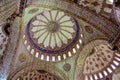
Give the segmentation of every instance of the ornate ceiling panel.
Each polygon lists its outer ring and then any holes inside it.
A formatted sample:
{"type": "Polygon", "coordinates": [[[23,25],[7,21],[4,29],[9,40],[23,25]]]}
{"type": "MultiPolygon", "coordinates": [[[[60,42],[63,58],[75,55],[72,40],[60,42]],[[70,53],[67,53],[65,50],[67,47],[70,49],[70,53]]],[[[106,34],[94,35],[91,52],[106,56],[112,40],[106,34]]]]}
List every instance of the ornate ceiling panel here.
{"type": "Polygon", "coordinates": [[[62,80],[67,79],[66,75],[57,67],[55,67],[56,66],[50,63],[49,64],[41,63],[37,64],[39,63],[35,64],[37,63],[32,63],[32,64],[25,65],[20,67],[20,66],[14,71],[10,73],[10,74],[7,79],[8,80],[62,80]],[[48,68],[49,65],[49,70],[48,68]],[[34,66],[32,65],[34,64],[34,66]],[[54,67],[52,67],[53,65],[54,67]]]}
{"type": "Polygon", "coordinates": [[[77,20],[74,18],[70,16],[62,11],[55,10],[51,10],[49,11],[45,11],[36,16],[30,20],[30,21],[27,26],[25,31],[26,31],[25,35],[23,36],[24,40],[24,44],[25,44],[27,48],[30,53],[43,60],[52,61],[59,61],[63,59],[65,59],[72,56],[72,54],[76,53],[77,49],[81,48],[79,44],[82,43],[81,35],[81,30],[77,20]]]}
{"type": "MultiPolygon", "coordinates": [[[[3,62],[2,67],[0,67],[0,80],[2,80],[6,79],[6,77],[9,73],[10,72],[9,68],[12,70],[10,67],[11,64],[16,62],[14,61],[16,60],[12,61],[12,59],[18,58],[17,57],[15,54],[17,48],[16,48],[18,44],[17,43],[19,40],[19,35],[20,27],[18,18],[16,18],[14,22],[10,25],[10,23],[4,23],[1,28],[2,34],[0,35],[4,35],[4,37],[5,38],[6,36],[6,40],[4,39],[4,41],[2,41],[2,44],[4,44],[4,42],[6,42],[7,39],[7,45],[3,45],[7,48],[5,50],[5,53],[2,53],[6,55],[3,57],[4,61],[3,62]],[[8,33],[10,34],[7,34],[8,33]],[[13,57],[14,56],[16,57],[13,57]]],[[[1,39],[3,39],[3,36],[2,38],[0,38],[1,39]]],[[[0,61],[2,61],[1,59],[0,61]]]]}
{"type": "Polygon", "coordinates": [[[19,77],[15,80],[61,80],[61,79],[57,77],[54,75],[53,75],[50,73],[43,70],[37,70],[35,71],[31,71],[26,74],[27,75],[21,76],[17,76],[19,77]]]}
{"type": "Polygon", "coordinates": [[[2,61],[3,57],[4,59],[6,46],[8,42],[8,36],[6,36],[6,34],[4,32],[2,27],[4,26],[0,25],[0,64],[2,64],[3,59],[2,61]]]}
{"type": "Polygon", "coordinates": [[[114,0],[78,0],[78,4],[81,6],[85,7],[91,10],[104,16],[107,18],[110,18],[113,6],[114,0]]]}
{"type": "MultiPolygon", "coordinates": [[[[99,39],[103,38],[109,40],[109,41],[114,38],[117,33],[116,32],[118,31],[118,27],[111,22],[107,19],[99,15],[92,11],[91,10],[91,9],[96,11],[98,14],[100,11],[104,10],[110,13],[111,12],[111,8],[109,9],[105,8],[103,9],[103,6],[104,0],[81,0],[80,3],[81,6],[62,0],[28,0],[27,7],[24,11],[23,13],[22,19],[18,22],[22,23],[20,29],[18,27],[18,30],[21,30],[19,37],[17,46],[15,50],[16,55],[15,55],[13,60],[11,72],[13,72],[20,66],[29,66],[30,67],[28,71],[26,70],[27,73],[23,74],[21,72],[21,76],[16,77],[14,78],[18,80],[23,79],[29,79],[27,80],[33,79],[40,80],[38,79],[43,79],[45,80],[50,79],[59,80],[58,78],[53,75],[46,73],[47,74],[42,74],[37,70],[33,72],[29,70],[36,68],[34,67],[39,66],[39,68],[42,68],[50,70],[55,74],[58,72],[60,72],[53,68],[57,66],[61,71],[62,71],[66,73],[65,77],[66,76],[73,80],[74,76],[78,75],[76,80],[85,80],[83,79],[89,80],[100,79],[109,75],[113,73],[113,72],[119,65],[120,60],[120,56],[117,52],[113,51],[107,41],[101,40],[95,40],[96,38],[99,39]],[[76,71],[75,75],[73,75],[74,73],[75,65],[76,67],[76,71]],[[34,63],[36,64],[38,65],[34,65],[34,63]],[[89,7],[90,9],[87,8],[89,7]],[[50,62],[45,62],[48,61],[50,62]],[[77,60],[77,65],[76,63],[77,60]]],[[[12,43],[16,43],[13,39],[17,37],[13,35],[12,43]]],[[[111,4],[108,0],[104,3],[111,4]]],[[[11,51],[9,52],[13,53],[14,52],[11,51]]],[[[23,72],[25,71],[24,69],[23,72]]],[[[14,33],[13,31],[14,34],[17,30],[14,33]]],[[[11,49],[12,50],[12,46],[11,49]]]]}
{"type": "Polygon", "coordinates": [[[87,54],[87,58],[86,58],[84,63],[83,64],[83,69],[80,73],[79,71],[79,74],[77,78],[79,77],[86,80],[93,80],[102,79],[106,77],[106,76],[110,76],[117,68],[118,66],[119,68],[120,62],[120,56],[119,52],[113,51],[111,47],[108,43],[108,42],[103,40],[99,41],[101,40],[96,41],[98,40],[94,41],[93,43],[93,41],[87,45],[91,45],[91,49],[87,50],[90,51],[89,54],[85,53],[87,54]]]}
{"type": "Polygon", "coordinates": [[[0,23],[4,22],[5,20],[6,22],[6,18],[7,19],[14,13],[17,8],[16,5],[17,1],[16,0],[12,1],[14,0],[8,0],[10,1],[6,0],[2,2],[1,0],[0,13],[0,23]]]}
{"type": "Polygon", "coordinates": [[[85,7],[89,7],[89,8],[94,10],[98,13],[101,11],[104,0],[79,0],[78,4],[84,6],[85,7]]]}

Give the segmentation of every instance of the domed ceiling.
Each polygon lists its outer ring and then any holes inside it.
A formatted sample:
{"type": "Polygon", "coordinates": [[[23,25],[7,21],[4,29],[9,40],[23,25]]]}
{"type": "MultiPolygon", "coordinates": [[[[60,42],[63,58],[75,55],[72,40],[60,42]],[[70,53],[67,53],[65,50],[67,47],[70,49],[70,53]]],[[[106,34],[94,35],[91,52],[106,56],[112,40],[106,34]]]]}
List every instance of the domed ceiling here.
{"type": "Polygon", "coordinates": [[[42,70],[38,70],[34,71],[31,71],[27,73],[27,74],[23,76],[19,76],[16,80],[61,80],[61,79],[50,73],[46,71],[42,70]]]}
{"type": "Polygon", "coordinates": [[[112,48],[108,43],[107,41],[103,40],[96,40],[94,41],[93,41],[87,44],[81,52],[82,53],[79,56],[78,61],[78,65],[76,71],[77,74],[76,75],[77,80],[81,79],[84,80],[97,80],[101,79],[100,80],[105,78],[106,77],[111,75],[120,65],[120,53],[112,50],[112,48]],[[81,69],[79,64],[80,64],[79,58],[80,60],[81,55],[83,56],[83,59],[85,55],[86,57],[86,58],[82,60],[85,60],[83,64],[81,63],[83,65],[82,67],[82,71],[81,69]],[[86,55],[83,54],[86,53],[86,55]],[[92,48],[87,48],[90,47],[92,48]]]}
{"type": "Polygon", "coordinates": [[[51,10],[49,11],[45,11],[37,15],[29,21],[25,30],[25,35],[23,36],[24,40],[24,43],[31,54],[35,55],[35,57],[42,59],[40,60],[55,61],[59,61],[63,59],[65,59],[72,56],[72,54],[76,53],[76,50],[79,49],[80,45],[78,45],[82,43],[81,34],[82,36],[81,32],[80,25],[79,25],[77,20],[73,17],[72,17],[66,13],[65,13],[62,11],[55,10],[51,10]]]}
{"type": "Polygon", "coordinates": [[[118,50],[114,49],[112,43],[117,35],[119,31],[118,26],[109,20],[111,13],[113,5],[113,1],[107,0],[79,0],[76,4],[71,1],[57,0],[29,0],[27,1],[21,0],[20,7],[20,11],[19,9],[20,14],[13,22],[13,26],[11,30],[12,32],[10,38],[10,43],[8,49],[8,54],[6,62],[12,63],[4,66],[8,68],[4,70],[8,74],[4,76],[5,78],[7,75],[9,80],[65,80],[105,80],[109,77],[110,78],[114,78],[120,74],[115,74],[116,70],[120,65],[120,54],[118,50]],[[8,69],[8,73],[7,72],[8,69]]]}

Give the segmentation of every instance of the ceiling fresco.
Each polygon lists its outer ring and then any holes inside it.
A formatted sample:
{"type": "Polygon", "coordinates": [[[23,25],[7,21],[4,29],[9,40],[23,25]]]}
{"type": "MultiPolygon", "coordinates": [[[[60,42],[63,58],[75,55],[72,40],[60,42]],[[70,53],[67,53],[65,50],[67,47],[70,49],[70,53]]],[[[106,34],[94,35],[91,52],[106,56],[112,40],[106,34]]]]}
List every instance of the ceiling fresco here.
{"type": "Polygon", "coordinates": [[[71,54],[75,54],[77,49],[81,48],[80,47],[79,43],[81,44],[82,44],[81,33],[80,35],[81,31],[79,25],[76,19],[73,18],[68,16],[68,15],[61,11],[54,10],[48,11],[42,13],[38,15],[29,22],[27,26],[25,31],[25,35],[22,37],[25,38],[24,43],[29,51],[33,54],[35,53],[35,55],[38,59],[40,56],[40,59],[44,60],[44,59],[48,61],[60,61],[62,59],[66,59],[67,56],[70,57],[73,55],[71,54]],[[79,42],[78,44],[76,43],[78,40],[79,42]],[[34,47],[31,46],[34,45],[34,47]],[[34,50],[37,49],[36,51],[34,50]],[[73,50],[70,50],[71,49],[73,50]]]}
{"type": "MultiPolygon", "coordinates": [[[[119,52],[116,52],[111,49],[111,46],[106,42],[108,41],[100,40],[97,40],[93,41],[89,43],[85,46],[87,48],[85,48],[86,50],[89,46],[90,47],[92,48],[87,50],[90,52],[85,51],[89,54],[87,54],[87,58],[86,58],[84,63],[83,64],[83,69],[82,71],[84,72],[78,74],[82,76],[81,77],[79,75],[80,79],[82,77],[82,79],[89,80],[93,79],[92,80],[102,79],[106,77],[107,76],[111,75],[111,73],[113,73],[118,66],[119,68],[120,63],[119,65],[120,61],[120,56],[119,52]]],[[[80,67],[79,63],[80,64],[78,60],[78,64],[80,67]]],[[[84,51],[84,49],[82,50],[84,51]]]]}
{"type": "MultiPolygon", "coordinates": [[[[114,15],[111,14],[114,8],[113,9],[114,0],[79,0],[75,1],[65,0],[22,0],[16,1],[17,5],[12,6],[15,11],[11,11],[11,13],[3,19],[0,19],[0,23],[7,24],[10,19],[10,29],[6,29],[11,33],[8,35],[5,34],[4,26],[1,25],[0,30],[0,48],[2,46],[0,51],[0,55],[3,55],[4,50],[6,54],[7,54],[0,70],[0,80],[56,80],[112,80],[119,80],[120,70],[119,71],[120,63],[120,55],[119,46],[114,46],[114,43],[117,44],[119,40],[119,33],[120,33],[118,24],[119,24],[119,10],[116,7],[116,12],[113,13],[114,15]],[[114,18],[118,18],[117,24],[111,21],[111,15],[113,16],[118,13],[114,18]],[[7,49],[5,48],[7,44],[7,49]]],[[[3,13],[0,13],[0,16],[3,16],[3,13]]],[[[9,11],[7,8],[10,4],[5,8],[9,11]]],[[[1,11],[3,8],[0,7],[1,11]]]]}
{"type": "Polygon", "coordinates": [[[53,75],[48,72],[47,72],[43,70],[36,70],[38,71],[33,71],[29,72],[24,76],[23,77],[21,76],[16,79],[17,80],[22,80],[20,79],[25,80],[62,80],[53,75]]]}

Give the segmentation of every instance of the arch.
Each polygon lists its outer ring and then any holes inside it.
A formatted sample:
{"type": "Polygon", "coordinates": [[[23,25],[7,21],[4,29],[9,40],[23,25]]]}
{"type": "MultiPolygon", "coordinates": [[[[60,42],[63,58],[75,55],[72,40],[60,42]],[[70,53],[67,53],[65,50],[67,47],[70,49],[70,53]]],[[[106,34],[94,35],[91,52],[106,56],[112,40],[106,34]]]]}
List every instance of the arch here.
{"type": "Polygon", "coordinates": [[[49,73],[51,75],[55,76],[56,78],[60,78],[58,79],[61,80],[67,79],[66,75],[61,71],[57,68],[55,67],[51,67],[53,66],[55,65],[51,65],[49,62],[49,64],[45,64],[45,65],[50,66],[50,69],[46,69],[46,68],[47,67],[43,66],[40,65],[44,65],[44,63],[37,64],[29,63],[29,65],[25,66],[27,65],[23,65],[21,66],[17,69],[10,73],[9,72],[9,77],[8,75],[7,80],[17,80],[18,77],[22,78],[20,77],[23,77],[19,75],[23,75],[24,71],[26,73],[33,71],[32,72],[38,73],[36,74],[41,73],[49,73]],[[34,64],[34,69],[33,67],[34,64]],[[31,64],[32,64],[32,65],[31,66],[31,64]],[[54,71],[53,72],[53,70],[54,70],[54,71]]]}

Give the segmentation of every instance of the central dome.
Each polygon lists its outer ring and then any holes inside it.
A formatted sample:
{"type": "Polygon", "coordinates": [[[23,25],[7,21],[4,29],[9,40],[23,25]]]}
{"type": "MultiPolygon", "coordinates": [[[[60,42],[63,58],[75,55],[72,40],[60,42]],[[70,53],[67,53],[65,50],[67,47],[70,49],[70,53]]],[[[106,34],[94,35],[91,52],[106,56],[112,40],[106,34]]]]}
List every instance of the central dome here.
{"type": "Polygon", "coordinates": [[[60,54],[65,52],[69,50],[74,46],[79,39],[80,28],[78,23],[76,19],[74,18],[73,18],[66,13],[62,12],[64,11],[50,10],[52,11],[45,11],[37,15],[29,21],[29,22],[26,28],[26,32],[25,35],[27,36],[26,40],[30,43],[27,45],[34,47],[32,48],[37,49],[37,52],[40,52],[48,54],[60,54]]]}

